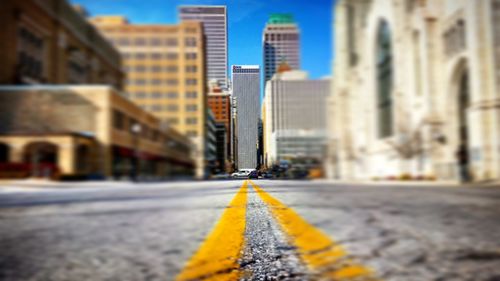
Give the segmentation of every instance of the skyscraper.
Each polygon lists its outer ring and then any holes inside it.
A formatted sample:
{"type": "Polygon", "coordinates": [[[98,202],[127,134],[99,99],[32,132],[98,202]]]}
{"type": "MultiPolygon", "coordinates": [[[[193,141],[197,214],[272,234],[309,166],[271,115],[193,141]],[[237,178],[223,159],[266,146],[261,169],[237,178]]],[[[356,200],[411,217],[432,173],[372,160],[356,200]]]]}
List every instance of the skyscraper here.
{"type": "Polygon", "coordinates": [[[227,55],[228,51],[227,44],[227,15],[226,6],[181,6],[179,9],[179,17],[181,21],[189,20],[190,21],[198,21],[202,23],[205,37],[206,58],[207,76],[207,81],[216,79],[223,88],[227,88],[227,68],[228,62],[227,55]]]}
{"type": "Polygon", "coordinates": [[[237,138],[238,164],[238,169],[252,169],[257,167],[257,154],[258,132],[258,124],[260,112],[260,67],[257,65],[232,65],[232,72],[233,94],[236,99],[237,119],[237,127],[236,134],[237,138]]]}
{"type": "Polygon", "coordinates": [[[300,56],[299,33],[298,25],[294,21],[293,16],[288,14],[272,14],[269,19],[264,30],[263,37],[264,82],[270,80],[275,73],[280,63],[285,62],[293,69],[300,69],[300,56]]]}

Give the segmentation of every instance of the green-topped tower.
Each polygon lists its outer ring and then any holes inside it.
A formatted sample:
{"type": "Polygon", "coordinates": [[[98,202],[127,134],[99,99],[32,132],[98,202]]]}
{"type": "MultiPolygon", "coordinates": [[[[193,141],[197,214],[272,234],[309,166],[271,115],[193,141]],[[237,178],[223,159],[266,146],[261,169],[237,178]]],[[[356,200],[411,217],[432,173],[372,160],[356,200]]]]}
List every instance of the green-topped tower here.
{"type": "Polygon", "coordinates": [[[264,75],[264,83],[271,79],[272,77],[277,71],[278,66],[282,63],[286,63],[292,69],[300,69],[300,43],[299,45],[300,32],[292,14],[271,14],[264,29],[263,36],[263,53],[264,75]]]}

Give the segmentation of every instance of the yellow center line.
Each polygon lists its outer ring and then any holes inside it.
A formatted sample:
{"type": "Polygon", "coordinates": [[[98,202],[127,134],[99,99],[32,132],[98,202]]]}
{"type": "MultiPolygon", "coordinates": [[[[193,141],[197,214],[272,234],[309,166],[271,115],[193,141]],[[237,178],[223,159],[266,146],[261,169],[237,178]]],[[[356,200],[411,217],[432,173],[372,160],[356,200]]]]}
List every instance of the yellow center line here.
{"type": "Polygon", "coordinates": [[[372,270],[364,266],[357,263],[349,257],[345,249],[330,238],[320,230],[310,224],[293,210],[285,205],[257,186],[254,182],[250,181],[254,189],[259,195],[262,200],[269,206],[272,214],[287,236],[290,243],[296,247],[299,255],[302,260],[314,274],[315,280],[360,280],[367,281],[380,280],[375,278],[372,270]]]}
{"type": "Polygon", "coordinates": [[[246,218],[246,211],[248,183],[246,180],[239,191],[235,196],[222,215],[217,224],[210,234],[206,237],[205,241],[187,263],[181,273],[176,277],[175,281],[198,280],[213,280],[222,281],[237,280],[240,278],[239,261],[244,243],[244,237],[246,218]]]}

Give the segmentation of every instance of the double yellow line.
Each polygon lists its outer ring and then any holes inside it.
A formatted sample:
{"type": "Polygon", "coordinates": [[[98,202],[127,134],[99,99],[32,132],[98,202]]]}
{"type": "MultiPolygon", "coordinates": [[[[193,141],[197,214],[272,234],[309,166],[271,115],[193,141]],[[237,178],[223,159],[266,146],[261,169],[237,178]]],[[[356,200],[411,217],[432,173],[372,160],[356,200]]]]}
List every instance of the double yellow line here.
{"type": "Polygon", "coordinates": [[[218,280],[222,281],[239,280],[243,273],[239,265],[239,260],[243,251],[245,240],[245,226],[248,184],[252,185],[254,190],[268,206],[272,214],[286,235],[290,244],[296,247],[298,255],[310,271],[313,280],[357,280],[370,281],[377,280],[370,269],[357,263],[349,257],[347,252],[321,231],[310,224],[293,210],[270,195],[251,181],[245,181],[242,186],[225,211],[215,227],[198,250],[189,261],[181,273],[177,276],[176,281],[200,280],[218,280]]]}

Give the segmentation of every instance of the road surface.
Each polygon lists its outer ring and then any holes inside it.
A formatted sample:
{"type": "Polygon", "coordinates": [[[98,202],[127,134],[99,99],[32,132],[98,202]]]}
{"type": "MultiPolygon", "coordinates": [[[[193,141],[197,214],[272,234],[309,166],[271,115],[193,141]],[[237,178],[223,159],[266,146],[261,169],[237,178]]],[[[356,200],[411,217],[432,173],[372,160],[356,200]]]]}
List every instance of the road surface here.
{"type": "Polygon", "coordinates": [[[319,182],[297,181],[242,180],[174,183],[59,183],[40,188],[15,187],[0,187],[0,280],[254,280],[379,280],[424,281],[441,280],[500,281],[500,189],[426,186],[357,186],[319,182]]]}

